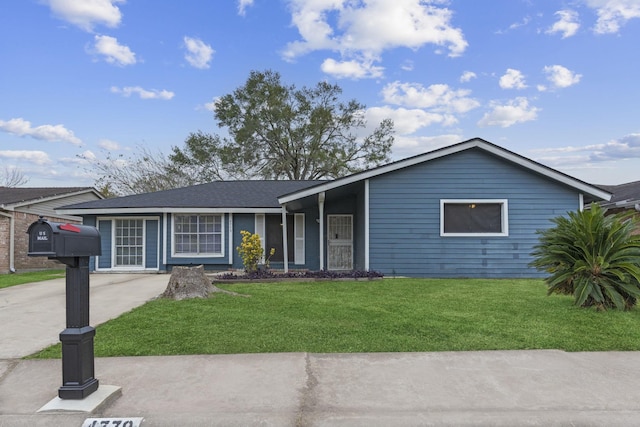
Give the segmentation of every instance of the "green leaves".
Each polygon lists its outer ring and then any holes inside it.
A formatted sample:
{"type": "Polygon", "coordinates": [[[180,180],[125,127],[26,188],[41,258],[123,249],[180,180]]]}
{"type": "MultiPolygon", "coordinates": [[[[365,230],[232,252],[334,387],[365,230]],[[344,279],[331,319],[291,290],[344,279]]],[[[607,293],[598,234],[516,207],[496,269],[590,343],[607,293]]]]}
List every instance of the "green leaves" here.
{"type": "Polygon", "coordinates": [[[559,217],[551,220],[557,226],[537,233],[541,237],[532,254],[536,259],[530,265],[551,274],[545,280],[549,288],[548,294],[558,293],[574,295],[574,304],[582,307],[595,306],[600,309],[615,308],[622,310],[632,308],[640,297],[640,236],[632,234],[638,226],[637,220],[628,214],[624,213],[607,216],[599,205],[593,204],[590,208],[580,212],[569,212],[567,217],[559,217]]]}
{"type": "Polygon", "coordinates": [[[288,179],[292,180],[334,178],[389,162],[394,129],[392,120],[386,118],[369,136],[363,136],[362,132],[367,125],[364,114],[365,106],[354,100],[341,102],[342,89],[337,85],[321,82],[315,86],[298,89],[293,85],[284,84],[279,73],[269,70],[262,72],[252,71],[244,85],[216,100],[214,116],[218,126],[227,130],[228,138],[196,132],[188,137],[184,151],[174,146],[171,158],[178,169],[187,171],[197,179],[288,179]]]}

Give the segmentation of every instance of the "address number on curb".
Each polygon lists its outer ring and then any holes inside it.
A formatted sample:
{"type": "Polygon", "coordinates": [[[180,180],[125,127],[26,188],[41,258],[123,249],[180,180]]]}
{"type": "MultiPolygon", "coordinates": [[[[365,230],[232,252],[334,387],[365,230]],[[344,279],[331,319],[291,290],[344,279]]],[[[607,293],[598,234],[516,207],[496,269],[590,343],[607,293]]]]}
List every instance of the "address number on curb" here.
{"type": "Polygon", "coordinates": [[[133,418],[89,418],[84,421],[82,427],[139,427],[144,419],[141,417],[135,417],[133,418]]]}

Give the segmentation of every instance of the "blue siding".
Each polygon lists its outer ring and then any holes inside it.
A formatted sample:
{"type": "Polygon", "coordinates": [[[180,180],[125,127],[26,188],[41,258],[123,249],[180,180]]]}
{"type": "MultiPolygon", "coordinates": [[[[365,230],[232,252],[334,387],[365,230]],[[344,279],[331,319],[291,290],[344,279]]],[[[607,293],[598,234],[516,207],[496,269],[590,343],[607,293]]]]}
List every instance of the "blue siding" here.
{"type": "Polygon", "coordinates": [[[233,263],[232,267],[235,269],[243,269],[244,267],[242,259],[235,248],[240,246],[242,240],[241,231],[244,230],[255,234],[255,214],[234,214],[233,217],[234,228],[233,233],[233,246],[234,250],[233,257],[233,263]]]}
{"type": "Polygon", "coordinates": [[[370,179],[370,268],[391,275],[431,277],[540,277],[540,273],[528,267],[531,249],[538,241],[537,230],[552,226],[550,219],[579,208],[579,196],[574,190],[479,150],[473,149],[370,179]],[[508,199],[509,237],[440,237],[440,199],[508,199]]]}
{"type": "Polygon", "coordinates": [[[158,249],[159,227],[159,220],[146,220],[145,257],[145,268],[152,269],[158,268],[159,261],[158,263],[159,256],[158,249]]]}
{"type": "Polygon", "coordinates": [[[98,259],[98,268],[103,269],[107,269],[112,267],[111,263],[112,259],[112,221],[101,221],[98,223],[99,227],[99,231],[101,238],[101,249],[102,255],[98,259]]]}

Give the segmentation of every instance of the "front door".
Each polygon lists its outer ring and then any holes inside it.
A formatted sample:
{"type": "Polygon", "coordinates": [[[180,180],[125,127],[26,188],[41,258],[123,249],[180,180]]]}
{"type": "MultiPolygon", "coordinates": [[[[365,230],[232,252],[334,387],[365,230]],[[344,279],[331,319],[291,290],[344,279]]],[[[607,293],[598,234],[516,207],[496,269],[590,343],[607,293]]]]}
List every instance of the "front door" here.
{"type": "Polygon", "coordinates": [[[328,227],[327,231],[328,253],[328,270],[353,270],[353,215],[328,215],[328,227]]]}
{"type": "Polygon", "coordinates": [[[119,268],[144,268],[143,260],[144,256],[144,231],[142,219],[119,219],[115,221],[115,252],[114,267],[119,268]]]}

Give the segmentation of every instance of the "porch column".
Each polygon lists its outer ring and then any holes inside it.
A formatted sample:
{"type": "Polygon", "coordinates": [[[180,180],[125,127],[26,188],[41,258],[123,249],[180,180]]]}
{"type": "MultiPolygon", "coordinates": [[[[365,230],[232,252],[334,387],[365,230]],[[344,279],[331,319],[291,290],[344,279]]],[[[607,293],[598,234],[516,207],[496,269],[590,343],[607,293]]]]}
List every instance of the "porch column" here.
{"type": "Polygon", "coordinates": [[[287,222],[287,214],[286,205],[282,205],[282,224],[283,246],[284,268],[284,272],[287,273],[288,271],[288,253],[287,222]]]}
{"type": "Polygon", "coordinates": [[[319,220],[319,252],[320,270],[324,270],[324,264],[325,266],[324,259],[324,212],[325,192],[318,193],[319,220]]]}
{"type": "Polygon", "coordinates": [[[370,226],[369,219],[370,212],[369,199],[369,181],[367,178],[364,182],[365,187],[364,200],[364,212],[365,210],[364,219],[364,236],[365,244],[364,242],[365,258],[365,262],[364,269],[369,272],[370,266],[370,239],[369,230],[370,226]]]}

